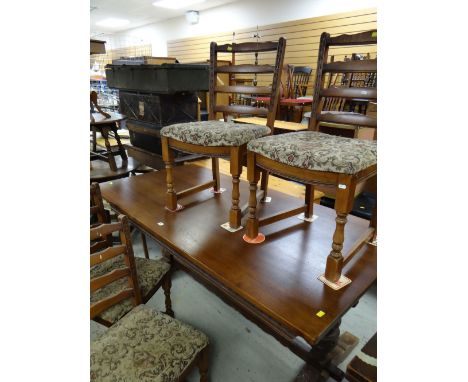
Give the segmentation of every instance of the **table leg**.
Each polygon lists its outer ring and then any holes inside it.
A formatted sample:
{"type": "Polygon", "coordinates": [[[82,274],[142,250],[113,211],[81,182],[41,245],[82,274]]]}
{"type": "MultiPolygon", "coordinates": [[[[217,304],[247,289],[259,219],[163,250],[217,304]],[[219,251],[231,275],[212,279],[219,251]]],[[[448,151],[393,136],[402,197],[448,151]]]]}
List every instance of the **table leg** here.
{"type": "Polygon", "coordinates": [[[327,375],[337,381],[342,381],[345,373],[332,363],[329,357],[329,353],[334,349],[338,342],[340,331],[339,327],[341,323],[341,319],[339,319],[336,325],[329,331],[325,337],[314,346],[312,348],[309,354],[311,358],[306,363],[296,378],[294,382],[317,382],[321,380],[325,380],[327,375]]]}
{"type": "Polygon", "coordinates": [[[119,149],[119,153],[121,157],[124,162],[128,160],[128,158],[125,150],[121,142],[120,137],[118,134],[116,125],[112,127],[112,129],[113,132],[119,149]]]}

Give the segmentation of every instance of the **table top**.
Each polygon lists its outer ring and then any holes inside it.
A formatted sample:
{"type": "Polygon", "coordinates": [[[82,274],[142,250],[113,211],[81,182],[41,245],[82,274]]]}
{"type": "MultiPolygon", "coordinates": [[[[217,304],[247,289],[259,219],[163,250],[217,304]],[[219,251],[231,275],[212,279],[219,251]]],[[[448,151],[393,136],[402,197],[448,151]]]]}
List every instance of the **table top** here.
{"type": "MultiPolygon", "coordinates": [[[[316,278],[324,273],[326,257],[330,251],[335,222],[335,210],[314,204],[314,213],[320,217],[312,223],[306,223],[294,217],[261,228],[267,240],[259,245],[248,244],[242,240],[243,230],[231,234],[219,226],[228,220],[228,213],[231,203],[232,178],[221,174],[221,185],[228,190],[215,196],[207,190],[182,199],[185,208],[177,213],[168,212],[164,207],[166,191],[165,170],[133,177],[122,179],[101,185],[102,196],[120,212],[126,214],[135,224],[221,284],[290,331],[294,335],[304,338],[311,345],[317,343],[355,303],[376,280],[376,247],[366,244],[344,268],[343,274],[352,280],[351,284],[338,291],[334,291],[316,278]],[[317,316],[318,311],[326,312],[322,317],[317,316]]],[[[211,180],[211,171],[195,165],[184,165],[173,169],[176,190],[181,190],[211,180]]],[[[291,209],[303,204],[299,199],[271,190],[272,203],[260,205],[258,211],[260,217],[291,209]]],[[[346,227],[345,251],[369,225],[367,221],[350,215],[346,227]]],[[[240,181],[241,205],[248,200],[248,182],[240,181]]]]}
{"type": "Polygon", "coordinates": [[[92,113],[93,119],[94,117],[94,122],[90,121],[91,126],[92,125],[96,125],[113,123],[121,121],[127,118],[125,115],[115,112],[108,112],[111,118],[107,118],[101,114],[97,112],[94,113],[92,113]]]}
{"type": "Polygon", "coordinates": [[[119,155],[114,157],[116,163],[117,169],[116,171],[111,171],[109,163],[103,160],[96,160],[90,161],[90,182],[102,182],[120,178],[128,176],[130,172],[134,170],[139,166],[139,162],[130,157],[128,159],[125,163],[119,155]]]}
{"type": "MultiPolygon", "coordinates": [[[[275,120],[274,125],[275,128],[291,131],[300,131],[307,130],[308,126],[303,124],[292,122],[277,120],[275,120]]],[[[259,117],[245,117],[239,118],[234,119],[234,122],[256,124],[266,126],[267,119],[259,117]]]]}

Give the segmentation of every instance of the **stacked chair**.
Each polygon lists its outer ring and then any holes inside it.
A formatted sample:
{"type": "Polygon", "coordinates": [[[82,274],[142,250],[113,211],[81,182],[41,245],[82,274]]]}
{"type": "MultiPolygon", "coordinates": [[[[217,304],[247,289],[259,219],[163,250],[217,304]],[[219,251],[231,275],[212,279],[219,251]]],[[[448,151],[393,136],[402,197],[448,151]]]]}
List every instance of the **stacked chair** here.
{"type": "MultiPolygon", "coordinates": [[[[137,275],[138,267],[133,256],[128,221],[125,216],[119,215],[117,223],[99,225],[91,229],[90,237],[93,242],[98,242],[115,232],[119,232],[121,245],[105,249],[91,254],[91,266],[95,267],[111,262],[120,257],[119,266],[113,265],[97,275],[92,275],[90,284],[91,296],[90,318],[95,319],[102,316],[116,306],[130,306],[129,311],[123,316],[119,314],[119,320],[97,338],[91,342],[91,355],[90,380],[94,382],[123,381],[127,382],[146,381],[184,381],[193,367],[198,366],[200,373],[200,381],[208,382],[208,337],[192,327],[142,304],[143,300],[137,275]],[[118,289],[112,287],[113,293],[99,293],[113,284],[120,284],[118,289]]],[[[118,308],[119,313],[123,310],[118,308]]]]}
{"type": "MultiPolygon", "coordinates": [[[[173,316],[170,297],[171,281],[171,267],[169,263],[162,259],[154,259],[135,257],[134,259],[131,243],[126,246],[122,241],[119,245],[114,245],[114,240],[111,234],[107,234],[102,237],[98,237],[92,240],[90,251],[92,255],[104,251],[110,252],[113,256],[107,261],[97,263],[91,267],[91,278],[100,277],[115,269],[119,269],[124,265],[125,255],[129,256],[136,265],[136,273],[143,303],[146,303],[156,292],[162,286],[165,296],[166,314],[173,316]]],[[[93,317],[94,320],[106,326],[110,326],[116,322],[123,316],[132,309],[132,304],[130,300],[124,300],[106,310],[101,312],[93,317]]],[[[91,185],[91,214],[96,222],[92,227],[96,227],[105,223],[110,223],[109,213],[105,212],[99,186],[96,182],[91,185]]],[[[118,292],[125,284],[125,280],[121,279],[106,286],[91,294],[91,302],[106,298],[118,292]]]]}
{"type": "Polygon", "coordinates": [[[377,31],[370,31],[362,33],[332,37],[327,32],[321,35],[312,112],[308,131],[269,136],[250,141],[247,146],[248,154],[248,179],[250,183],[249,211],[246,234],[243,239],[250,243],[259,243],[266,239],[259,231],[260,227],[304,212],[304,220],[312,220],[313,208],[313,193],[315,185],[327,186],[336,189],[336,222],[331,251],[327,258],[325,273],[320,279],[336,290],[350,282],[342,274],[343,267],[364,244],[376,238],[376,210],[368,228],[346,254],[342,254],[344,239],[344,230],[348,214],[352,209],[357,185],[377,174],[377,151],[376,142],[333,136],[318,132],[318,127],[321,122],[371,127],[377,128],[376,118],[352,112],[336,111],[322,111],[322,106],[328,96],[348,99],[357,98],[377,101],[377,87],[325,87],[327,73],[370,73],[377,74],[377,59],[326,63],[330,47],[377,44],[377,31]],[[306,185],[306,194],[304,206],[261,219],[257,215],[257,201],[256,192],[260,171],[266,171],[306,185]]]}
{"type": "MultiPolygon", "coordinates": [[[[259,42],[218,45],[212,41],[210,48],[209,109],[209,121],[176,124],[164,127],[161,131],[162,153],[166,168],[167,180],[167,189],[166,208],[171,211],[176,211],[182,208],[178,202],[181,198],[212,187],[215,194],[221,192],[218,157],[229,157],[233,185],[232,194],[232,204],[229,214],[228,230],[240,230],[242,216],[247,211],[239,206],[239,183],[246,152],[247,145],[250,140],[272,134],[280,89],[280,75],[283,64],[286,42],[284,38],[280,38],[278,42],[259,42]],[[206,155],[212,158],[213,180],[203,184],[176,193],[173,176],[174,156],[173,149],[189,153],[206,155]],[[230,53],[269,52],[276,51],[275,65],[251,65],[247,64],[222,66],[217,65],[218,53],[230,53]],[[242,73],[253,75],[273,74],[272,86],[249,86],[239,85],[233,86],[217,85],[217,73],[228,73],[235,74],[242,73]],[[248,105],[216,105],[216,93],[229,93],[267,95],[272,99],[267,108],[248,105]],[[215,119],[218,112],[224,115],[230,114],[239,115],[245,114],[267,116],[267,126],[248,124],[238,124],[231,121],[219,121],[215,119]]],[[[262,172],[262,179],[263,199],[267,195],[268,172],[262,172]]]]}

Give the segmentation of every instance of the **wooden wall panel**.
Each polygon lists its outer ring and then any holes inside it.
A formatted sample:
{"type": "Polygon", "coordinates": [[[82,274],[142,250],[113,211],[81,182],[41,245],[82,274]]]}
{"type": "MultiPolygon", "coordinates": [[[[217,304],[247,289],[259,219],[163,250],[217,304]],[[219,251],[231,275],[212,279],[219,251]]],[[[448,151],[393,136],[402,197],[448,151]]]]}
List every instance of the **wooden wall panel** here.
{"type": "MultiPolygon", "coordinates": [[[[309,86],[308,94],[312,94],[320,36],[324,30],[333,36],[348,33],[355,33],[377,28],[377,9],[365,9],[357,11],[324,16],[268,25],[258,27],[261,41],[274,41],[282,37],[286,38],[287,44],[285,59],[285,64],[290,64],[298,66],[309,66],[313,68],[313,72],[309,86]]],[[[181,63],[199,62],[209,59],[209,46],[211,41],[215,41],[220,44],[233,42],[232,32],[226,32],[207,36],[203,36],[167,41],[168,56],[177,58],[181,63]]],[[[330,54],[334,55],[336,60],[343,60],[344,56],[349,56],[353,53],[370,53],[371,57],[375,58],[377,52],[375,47],[370,48],[356,47],[335,48],[330,50],[330,54]]],[[[256,41],[252,36],[256,31],[256,27],[235,31],[235,42],[241,42],[256,41]]],[[[274,53],[259,53],[259,64],[274,64],[274,53]]],[[[254,54],[236,55],[236,63],[254,63],[254,54]]],[[[219,59],[231,60],[231,54],[219,55],[219,59]]],[[[258,76],[259,85],[267,84],[262,82],[262,76],[258,76]]]]}

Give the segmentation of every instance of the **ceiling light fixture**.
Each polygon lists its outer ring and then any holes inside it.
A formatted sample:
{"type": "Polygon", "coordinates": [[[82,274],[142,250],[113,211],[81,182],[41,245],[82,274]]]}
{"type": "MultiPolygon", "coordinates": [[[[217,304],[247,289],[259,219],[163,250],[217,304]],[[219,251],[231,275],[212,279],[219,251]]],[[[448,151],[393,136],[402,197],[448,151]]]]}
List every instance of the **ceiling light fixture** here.
{"type": "Polygon", "coordinates": [[[130,23],[130,21],[129,20],[113,18],[110,18],[103,20],[96,23],[96,25],[103,27],[108,27],[112,28],[117,27],[121,27],[126,25],[130,23]]]}
{"type": "Polygon", "coordinates": [[[186,21],[191,24],[197,24],[199,21],[199,13],[198,11],[190,10],[185,13],[186,21]]]}
{"type": "Polygon", "coordinates": [[[153,3],[154,6],[159,7],[176,10],[177,9],[185,8],[192,5],[204,2],[206,0],[158,0],[153,3]]]}

